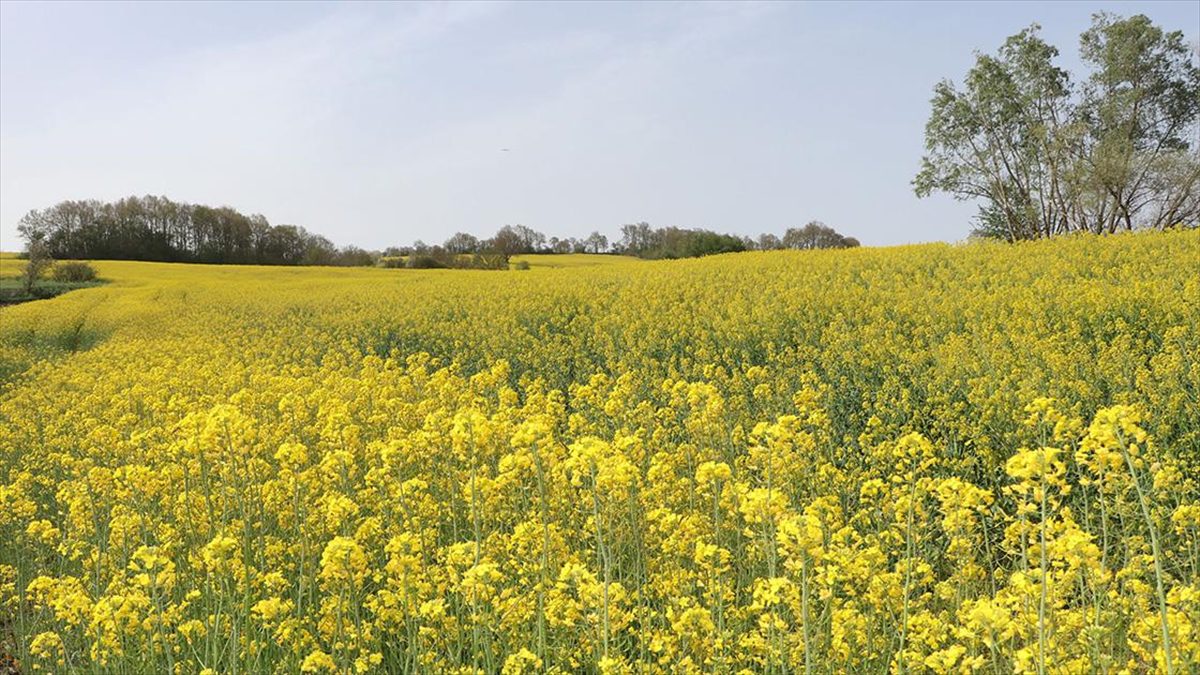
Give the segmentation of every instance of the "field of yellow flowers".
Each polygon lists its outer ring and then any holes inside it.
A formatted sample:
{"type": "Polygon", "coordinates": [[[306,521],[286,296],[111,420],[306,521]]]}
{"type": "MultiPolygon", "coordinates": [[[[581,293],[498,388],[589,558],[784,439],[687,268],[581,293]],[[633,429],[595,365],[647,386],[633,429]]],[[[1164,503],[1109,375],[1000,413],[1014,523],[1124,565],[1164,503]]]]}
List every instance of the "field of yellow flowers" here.
{"type": "Polygon", "coordinates": [[[1200,659],[1200,230],[1035,242],[739,254],[684,261],[564,258],[523,272],[227,267],[97,262],[107,285],[0,310],[0,645],[22,672],[163,673],[727,673],[1193,673],[1200,659]]]}

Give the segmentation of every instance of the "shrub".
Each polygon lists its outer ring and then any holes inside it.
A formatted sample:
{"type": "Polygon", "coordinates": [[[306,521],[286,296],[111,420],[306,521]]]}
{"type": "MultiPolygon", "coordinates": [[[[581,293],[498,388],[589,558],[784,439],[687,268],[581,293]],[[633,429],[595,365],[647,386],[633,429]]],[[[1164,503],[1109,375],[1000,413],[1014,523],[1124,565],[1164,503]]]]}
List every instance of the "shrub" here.
{"type": "Polygon", "coordinates": [[[530,266],[529,262],[524,260],[515,262],[512,269],[519,270],[529,270],[530,266]]]}
{"type": "Polygon", "coordinates": [[[96,270],[89,263],[81,261],[68,261],[56,264],[52,271],[52,277],[55,281],[73,283],[93,281],[97,276],[96,270]]]}
{"type": "Polygon", "coordinates": [[[506,254],[499,252],[484,252],[472,255],[470,262],[470,267],[474,269],[495,270],[509,270],[509,258],[506,254]]]}
{"type": "Polygon", "coordinates": [[[432,256],[413,254],[407,258],[407,267],[414,269],[440,269],[448,267],[444,262],[432,256]]]}

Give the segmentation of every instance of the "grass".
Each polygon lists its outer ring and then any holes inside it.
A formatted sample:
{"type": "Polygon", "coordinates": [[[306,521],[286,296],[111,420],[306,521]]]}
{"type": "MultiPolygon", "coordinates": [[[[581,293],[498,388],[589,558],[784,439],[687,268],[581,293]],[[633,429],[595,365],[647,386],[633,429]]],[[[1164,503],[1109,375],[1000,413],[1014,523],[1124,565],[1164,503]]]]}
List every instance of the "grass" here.
{"type": "Polygon", "coordinates": [[[43,279],[36,282],[30,292],[26,292],[23,284],[19,279],[11,278],[0,278],[0,306],[51,298],[70,291],[102,285],[105,281],[75,282],[61,282],[43,279]]]}
{"type": "Polygon", "coordinates": [[[42,278],[35,282],[31,292],[26,292],[21,277],[26,262],[19,258],[17,253],[9,252],[0,252],[0,306],[11,305],[31,301],[52,298],[74,290],[102,285],[107,282],[101,279],[85,282],[61,282],[46,278],[42,278]]]}

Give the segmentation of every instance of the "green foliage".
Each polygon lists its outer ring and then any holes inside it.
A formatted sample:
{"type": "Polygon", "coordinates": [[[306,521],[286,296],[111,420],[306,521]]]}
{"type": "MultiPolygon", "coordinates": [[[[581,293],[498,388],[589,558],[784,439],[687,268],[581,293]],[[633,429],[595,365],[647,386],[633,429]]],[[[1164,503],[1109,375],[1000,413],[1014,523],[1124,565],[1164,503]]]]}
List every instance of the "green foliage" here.
{"type": "Polygon", "coordinates": [[[656,247],[640,252],[641,257],[656,259],[672,259],[698,257],[715,254],[744,251],[747,247],[739,237],[700,229],[691,230],[671,227],[661,229],[656,247]]]}
{"type": "Polygon", "coordinates": [[[449,267],[448,261],[431,255],[418,255],[414,254],[409,256],[406,260],[406,267],[413,269],[443,269],[449,267]]]}
{"type": "Polygon", "coordinates": [[[772,234],[763,234],[757,241],[729,234],[721,234],[701,229],[686,229],[671,227],[656,229],[644,222],[622,226],[622,239],[617,248],[624,253],[650,259],[669,259],[699,257],[707,255],[751,250],[848,248],[860,245],[857,239],[839,234],[832,228],[818,221],[812,221],[801,228],[789,228],[782,238],[772,234]]]}
{"type": "Polygon", "coordinates": [[[842,235],[830,227],[818,221],[811,221],[802,228],[789,228],[779,243],[781,248],[808,250],[817,249],[851,248],[859,246],[858,239],[842,235]]]}
{"type": "Polygon", "coordinates": [[[0,278],[0,307],[32,301],[52,298],[74,290],[97,286],[104,283],[98,280],[82,282],[62,282],[51,279],[40,278],[30,289],[26,289],[22,280],[17,278],[0,278]]]}
{"type": "Polygon", "coordinates": [[[128,197],[112,203],[89,200],[64,201],[46,209],[31,211],[21,219],[18,230],[27,241],[42,240],[53,257],[75,258],[281,265],[374,265],[374,255],[355,247],[340,250],[327,239],[294,225],[273,226],[261,215],[248,216],[228,207],[212,207],[175,202],[163,196],[128,197]]]}
{"type": "Polygon", "coordinates": [[[60,282],[86,282],[95,280],[97,276],[96,270],[87,262],[79,261],[64,261],[56,264],[53,269],[51,274],[53,279],[60,282]]]}
{"type": "Polygon", "coordinates": [[[624,253],[648,259],[672,259],[698,257],[714,254],[743,251],[749,247],[743,239],[734,235],[722,234],[702,229],[688,229],[673,227],[652,229],[645,222],[634,225],[627,225],[622,228],[623,238],[620,248],[624,253]]]}
{"type": "Polygon", "coordinates": [[[1054,64],[1060,52],[1040,38],[1037,24],[1009,38],[995,55],[980,54],[960,86],[946,80],[935,86],[926,133],[926,153],[913,184],[918,197],[938,192],[982,202],[977,233],[1016,241],[1078,231],[1105,233],[1138,227],[1161,228],[1200,222],[1200,71],[1178,32],[1166,33],[1141,14],[1127,19],[1099,13],[1081,39],[1081,57],[1091,73],[1080,87],[1074,84],[1069,73],[1054,64]]]}

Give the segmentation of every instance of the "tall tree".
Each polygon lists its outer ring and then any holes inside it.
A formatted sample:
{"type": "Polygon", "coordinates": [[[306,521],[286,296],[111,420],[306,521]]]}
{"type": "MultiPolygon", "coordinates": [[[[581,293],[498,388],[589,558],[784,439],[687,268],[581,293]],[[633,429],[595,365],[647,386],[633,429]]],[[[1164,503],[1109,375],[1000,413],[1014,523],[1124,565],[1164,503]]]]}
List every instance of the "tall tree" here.
{"type": "Polygon", "coordinates": [[[948,80],[935,86],[931,115],[926,126],[926,153],[913,186],[920,197],[936,191],[948,192],[959,199],[983,199],[982,221],[1009,240],[1048,235],[1064,228],[1065,206],[1063,175],[1069,153],[1061,131],[1072,113],[1069,75],[1052,64],[1059,51],[1041,39],[1036,24],[1009,38],[996,56],[979,54],[961,89],[948,80]]]}
{"type": "Polygon", "coordinates": [[[632,224],[626,224],[621,227],[622,238],[620,244],[620,250],[628,254],[639,255],[647,251],[655,246],[655,231],[645,221],[632,224]]]}
{"type": "Polygon", "coordinates": [[[855,247],[859,245],[859,240],[842,235],[832,228],[819,221],[813,220],[801,228],[789,228],[779,242],[783,248],[800,249],[822,249],[855,247]]]}
{"type": "Polygon", "coordinates": [[[1081,56],[1093,70],[1084,87],[1080,113],[1090,135],[1087,150],[1083,157],[1091,191],[1088,206],[1088,230],[1106,232],[1143,226],[1160,228],[1198,219],[1200,208],[1200,73],[1181,32],[1165,32],[1143,15],[1123,19],[1103,12],[1094,16],[1092,26],[1080,36],[1081,56]]]}
{"type": "Polygon", "coordinates": [[[1009,38],[995,55],[980,54],[960,87],[946,80],[936,85],[926,132],[926,152],[913,185],[919,197],[943,191],[959,199],[981,201],[977,232],[1012,240],[1042,237],[1073,231],[1111,232],[1120,227],[1160,227],[1195,222],[1200,214],[1200,141],[1195,130],[1200,113],[1200,76],[1180,33],[1165,33],[1142,15],[1125,20],[1101,13],[1081,38],[1082,59],[1093,71],[1082,87],[1073,86],[1069,74],[1054,63],[1059,51],[1040,38],[1036,24],[1009,38]]]}
{"type": "Polygon", "coordinates": [[[606,236],[597,231],[593,231],[586,240],[586,246],[591,253],[601,253],[607,250],[608,246],[608,240],[606,236]]]}
{"type": "Polygon", "coordinates": [[[443,247],[451,254],[460,254],[475,253],[479,251],[480,247],[480,242],[476,236],[467,233],[458,232],[446,240],[443,247]]]}
{"type": "Polygon", "coordinates": [[[777,235],[770,233],[762,233],[759,237],[756,243],[758,250],[775,250],[783,248],[782,240],[777,235]]]}
{"type": "Polygon", "coordinates": [[[488,241],[488,248],[506,257],[519,254],[525,252],[526,244],[525,240],[519,232],[511,226],[506,225],[498,230],[496,234],[488,241]]]}

